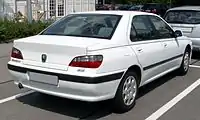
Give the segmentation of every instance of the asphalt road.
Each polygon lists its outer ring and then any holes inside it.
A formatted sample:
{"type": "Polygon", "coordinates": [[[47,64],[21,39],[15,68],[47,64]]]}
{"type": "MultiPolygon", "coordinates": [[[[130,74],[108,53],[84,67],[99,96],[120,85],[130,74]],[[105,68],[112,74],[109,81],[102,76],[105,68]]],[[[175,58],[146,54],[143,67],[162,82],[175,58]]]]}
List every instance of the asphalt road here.
{"type": "Polygon", "coordinates": [[[179,76],[174,72],[167,75],[141,88],[139,92],[139,96],[136,103],[135,107],[129,112],[122,114],[118,114],[113,112],[111,108],[111,101],[106,101],[95,103],[90,103],[71,100],[61,98],[52,96],[45,95],[35,92],[15,99],[10,96],[12,96],[29,91],[28,89],[19,90],[13,83],[12,79],[9,74],[7,70],[6,65],[9,59],[9,52],[11,49],[12,44],[1,44],[0,47],[0,120],[60,120],[93,120],[97,119],[104,120],[144,120],[149,117],[151,117],[154,113],[158,115],[157,113],[163,112],[163,114],[159,116],[158,120],[200,120],[200,114],[199,116],[200,106],[199,102],[200,100],[200,87],[198,86],[194,88],[191,92],[178,102],[176,103],[167,110],[164,107],[165,113],[161,108],[168,103],[172,105],[170,101],[175,102],[172,100],[182,92],[185,94],[183,91],[194,83],[196,83],[200,77],[200,57],[198,53],[194,53],[192,64],[189,71],[187,75],[183,76],[179,76]],[[6,100],[6,102],[2,101],[6,100]]]}

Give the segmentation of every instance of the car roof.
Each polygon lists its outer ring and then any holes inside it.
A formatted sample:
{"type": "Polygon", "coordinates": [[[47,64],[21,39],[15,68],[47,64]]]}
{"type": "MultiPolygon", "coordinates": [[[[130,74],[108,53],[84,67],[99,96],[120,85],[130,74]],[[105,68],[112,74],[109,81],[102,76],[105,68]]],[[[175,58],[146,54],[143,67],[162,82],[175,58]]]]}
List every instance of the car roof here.
{"type": "Polygon", "coordinates": [[[116,15],[120,15],[124,16],[129,15],[156,15],[152,13],[143,12],[139,11],[130,11],[116,10],[112,10],[108,11],[104,10],[98,10],[100,11],[95,11],[81,12],[71,13],[74,14],[105,14],[116,15]]]}
{"type": "Polygon", "coordinates": [[[168,11],[175,10],[191,10],[200,11],[200,6],[183,6],[179,7],[175,7],[168,10],[168,11]]]}

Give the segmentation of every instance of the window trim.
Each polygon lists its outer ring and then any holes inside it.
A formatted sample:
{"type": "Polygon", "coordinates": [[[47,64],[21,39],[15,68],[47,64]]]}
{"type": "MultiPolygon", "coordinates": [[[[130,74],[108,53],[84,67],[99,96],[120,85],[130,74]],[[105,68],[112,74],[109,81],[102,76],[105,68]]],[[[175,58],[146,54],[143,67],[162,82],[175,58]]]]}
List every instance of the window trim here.
{"type": "Polygon", "coordinates": [[[137,33],[135,28],[136,27],[132,25],[132,21],[131,20],[131,25],[129,38],[131,42],[138,42],[131,39],[131,37],[132,27],[133,29],[134,30],[136,35],[137,35],[137,33]]]}

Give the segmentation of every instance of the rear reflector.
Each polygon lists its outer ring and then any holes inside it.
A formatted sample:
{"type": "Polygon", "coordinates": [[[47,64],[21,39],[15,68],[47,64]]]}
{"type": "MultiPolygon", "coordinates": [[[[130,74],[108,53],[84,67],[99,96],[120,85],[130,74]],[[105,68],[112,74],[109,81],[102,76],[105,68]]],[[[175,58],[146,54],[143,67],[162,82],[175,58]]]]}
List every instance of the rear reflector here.
{"type": "Polygon", "coordinates": [[[11,57],[19,59],[23,59],[23,57],[21,51],[16,48],[12,47],[14,48],[12,48],[11,57]]]}
{"type": "Polygon", "coordinates": [[[70,64],[69,65],[69,66],[74,67],[90,68],[98,68],[101,64],[103,60],[103,56],[101,55],[89,55],[87,56],[81,56],[74,58],[70,64]]]}

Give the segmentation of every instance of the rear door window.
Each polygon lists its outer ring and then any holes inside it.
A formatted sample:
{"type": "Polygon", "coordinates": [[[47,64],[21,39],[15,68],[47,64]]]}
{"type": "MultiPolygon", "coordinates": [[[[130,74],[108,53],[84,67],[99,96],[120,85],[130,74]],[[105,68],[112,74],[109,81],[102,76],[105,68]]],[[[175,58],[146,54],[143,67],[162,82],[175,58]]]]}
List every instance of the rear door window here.
{"type": "Polygon", "coordinates": [[[133,17],[131,31],[132,36],[134,34],[136,34],[136,38],[133,40],[131,41],[144,41],[151,40],[155,39],[155,30],[149,20],[147,16],[143,15],[140,15],[133,17]]]}

